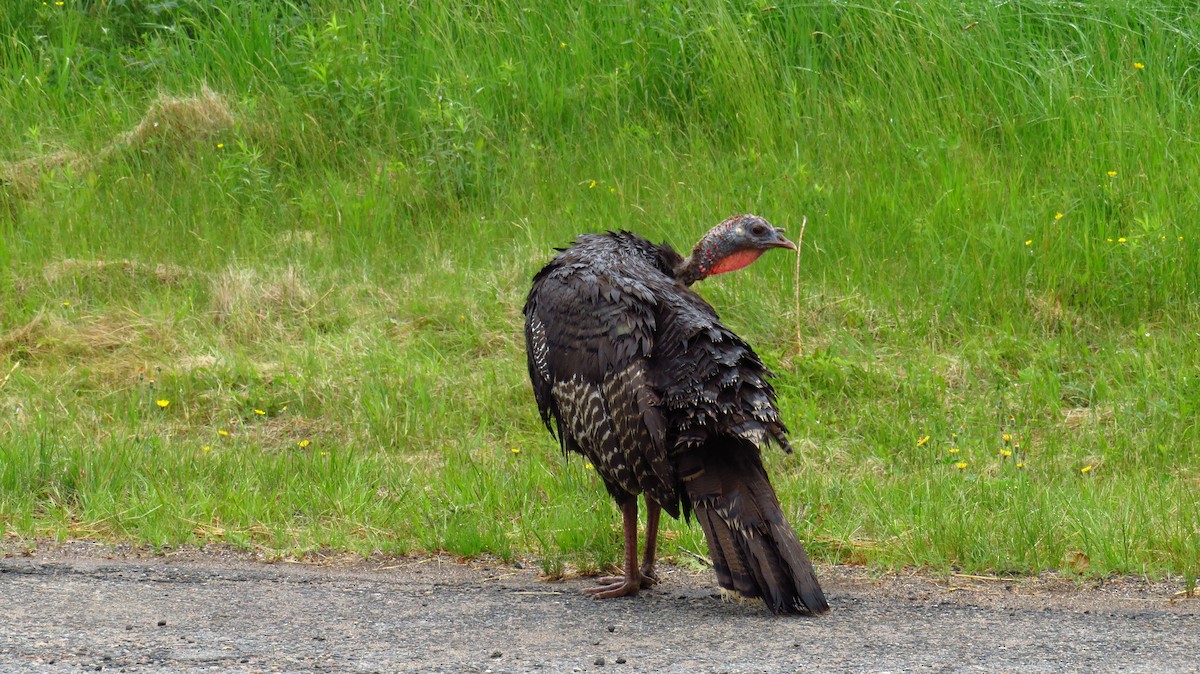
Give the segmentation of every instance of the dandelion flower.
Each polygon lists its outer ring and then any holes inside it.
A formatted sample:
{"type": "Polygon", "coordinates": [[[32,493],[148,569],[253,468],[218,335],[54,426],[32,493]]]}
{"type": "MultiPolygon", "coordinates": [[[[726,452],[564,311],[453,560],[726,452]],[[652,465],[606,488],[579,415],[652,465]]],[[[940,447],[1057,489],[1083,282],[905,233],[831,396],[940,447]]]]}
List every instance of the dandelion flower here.
{"type": "Polygon", "coordinates": [[[157,406],[164,409],[168,407],[171,403],[171,401],[167,399],[158,399],[156,402],[157,406]]]}
{"type": "Polygon", "coordinates": [[[517,455],[521,454],[521,449],[516,447],[512,447],[510,450],[512,454],[517,455]]]}
{"type": "Polygon", "coordinates": [[[1126,237],[1119,237],[1117,240],[1118,243],[1126,243],[1127,240],[1126,237]]]}
{"type": "Polygon", "coordinates": [[[305,448],[308,447],[311,443],[310,439],[303,439],[298,442],[298,446],[301,448],[305,448]]]}
{"type": "Polygon", "coordinates": [[[224,143],[217,143],[216,146],[216,148],[220,149],[224,147],[224,143]]]}
{"type": "Polygon", "coordinates": [[[917,447],[920,447],[926,444],[929,440],[931,436],[925,435],[918,440],[916,444],[917,447]]]}
{"type": "Polygon", "coordinates": [[[1134,62],[1133,67],[1138,70],[1144,69],[1145,67],[1144,63],[1140,62],[1134,62]]]}
{"type": "Polygon", "coordinates": [[[1054,220],[1061,220],[1064,216],[1064,214],[1060,212],[1057,212],[1054,216],[1054,220]]]}
{"type": "Polygon", "coordinates": [[[961,461],[954,464],[956,468],[960,470],[965,469],[968,465],[968,463],[964,461],[961,461]]]}
{"type": "Polygon", "coordinates": [[[264,410],[258,409],[254,409],[254,413],[261,416],[267,414],[264,410]]]}
{"type": "Polygon", "coordinates": [[[227,437],[230,435],[228,431],[224,429],[218,429],[218,434],[223,437],[227,437]]]}
{"type": "Polygon", "coordinates": [[[1106,173],[1110,177],[1115,177],[1118,175],[1117,171],[1113,170],[1111,170],[1106,173]]]}
{"type": "Polygon", "coordinates": [[[68,307],[70,306],[70,302],[68,301],[64,301],[60,304],[64,307],[68,307]]]}
{"type": "Polygon", "coordinates": [[[1004,458],[1011,457],[1012,453],[1012,450],[1004,449],[1000,449],[1000,453],[1004,458]]]}
{"type": "Polygon", "coordinates": [[[1031,238],[1030,240],[1026,240],[1024,245],[1027,246],[1032,246],[1030,245],[1034,242],[1033,241],[1031,238]]]}
{"type": "Polygon", "coordinates": [[[1094,467],[1093,465],[1086,465],[1080,469],[1080,473],[1086,474],[1092,471],[1094,467]]]}
{"type": "Polygon", "coordinates": [[[1016,464],[1016,468],[1020,469],[1024,469],[1025,467],[1025,463],[1023,462],[1017,462],[1016,464]]]}
{"type": "Polygon", "coordinates": [[[949,449],[949,454],[954,455],[960,453],[961,449],[957,447],[953,447],[949,449]]]}
{"type": "Polygon", "coordinates": [[[1002,438],[1005,443],[1009,443],[1013,440],[1011,434],[1006,433],[1004,434],[1003,434],[1002,438]]]}

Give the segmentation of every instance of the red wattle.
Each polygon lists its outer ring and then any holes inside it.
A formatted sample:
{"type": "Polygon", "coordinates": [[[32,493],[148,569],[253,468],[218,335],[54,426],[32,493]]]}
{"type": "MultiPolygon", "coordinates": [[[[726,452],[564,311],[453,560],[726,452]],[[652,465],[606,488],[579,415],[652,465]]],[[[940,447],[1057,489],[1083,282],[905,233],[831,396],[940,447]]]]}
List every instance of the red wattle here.
{"type": "Polygon", "coordinates": [[[754,262],[764,251],[760,249],[749,249],[737,251],[719,260],[715,266],[711,270],[710,274],[719,274],[734,271],[745,267],[754,262]]]}

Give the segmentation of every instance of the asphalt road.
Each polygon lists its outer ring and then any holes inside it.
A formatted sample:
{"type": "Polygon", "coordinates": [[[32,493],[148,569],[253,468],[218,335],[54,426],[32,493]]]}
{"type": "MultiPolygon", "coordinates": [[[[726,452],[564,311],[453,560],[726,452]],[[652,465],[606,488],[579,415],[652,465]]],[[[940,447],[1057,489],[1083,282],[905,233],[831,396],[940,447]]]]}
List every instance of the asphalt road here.
{"type": "Polygon", "coordinates": [[[577,593],[589,580],[543,581],[534,570],[437,558],[370,561],[325,560],[322,564],[268,563],[221,551],[148,556],[85,543],[0,557],[0,672],[595,672],[916,672],[1200,671],[1200,600],[1174,596],[1182,587],[1130,579],[1084,584],[1053,578],[1002,580],[952,576],[942,579],[907,576],[872,577],[854,567],[819,568],[833,613],[819,618],[775,618],[759,603],[728,600],[716,593],[713,574],[666,568],[662,584],[636,598],[596,601],[577,593]]]}

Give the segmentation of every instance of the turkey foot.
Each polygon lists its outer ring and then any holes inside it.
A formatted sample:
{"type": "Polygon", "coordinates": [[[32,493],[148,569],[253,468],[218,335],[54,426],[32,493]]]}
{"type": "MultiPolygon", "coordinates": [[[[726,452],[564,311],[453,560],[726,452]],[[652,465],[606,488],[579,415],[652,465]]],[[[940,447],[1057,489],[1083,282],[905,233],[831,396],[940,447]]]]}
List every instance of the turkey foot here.
{"type": "MultiPolygon", "coordinates": [[[[605,576],[595,579],[600,586],[583,590],[582,592],[589,595],[626,585],[629,580],[624,576],[605,576]]],[[[640,580],[638,584],[639,589],[647,589],[657,584],[659,580],[655,575],[643,572],[639,574],[640,580]]],[[[613,595],[616,596],[625,596],[623,595],[613,595]]]]}
{"type": "Polygon", "coordinates": [[[598,579],[601,585],[591,588],[586,588],[581,591],[583,594],[591,596],[595,599],[603,599],[627,596],[636,596],[643,587],[649,587],[645,583],[646,579],[632,579],[622,576],[613,576],[598,579]]]}

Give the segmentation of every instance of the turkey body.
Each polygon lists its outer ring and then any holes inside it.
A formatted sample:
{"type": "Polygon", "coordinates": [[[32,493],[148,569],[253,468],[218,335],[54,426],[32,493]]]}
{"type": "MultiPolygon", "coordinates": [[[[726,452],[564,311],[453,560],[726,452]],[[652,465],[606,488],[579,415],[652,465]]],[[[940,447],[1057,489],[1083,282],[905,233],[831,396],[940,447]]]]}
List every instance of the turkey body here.
{"type": "Polygon", "coordinates": [[[607,490],[626,514],[627,567],[631,560],[628,549],[631,511],[636,555],[636,498],[642,494],[649,510],[644,587],[653,582],[654,533],[660,508],[676,518],[693,514],[703,528],[719,585],[748,597],[761,597],[775,614],[826,612],[829,608],[805,551],[785,518],[762,464],[760,448],[769,442],[791,452],[764,364],[750,346],[721,323],[713,307],[675,277],[684,260],[676,251],[628,232],[583,235],[536,274],[524,308],[528,369],[543,422],[558,438],[564,451],[582,454],[593,464],[607,490]]]}

